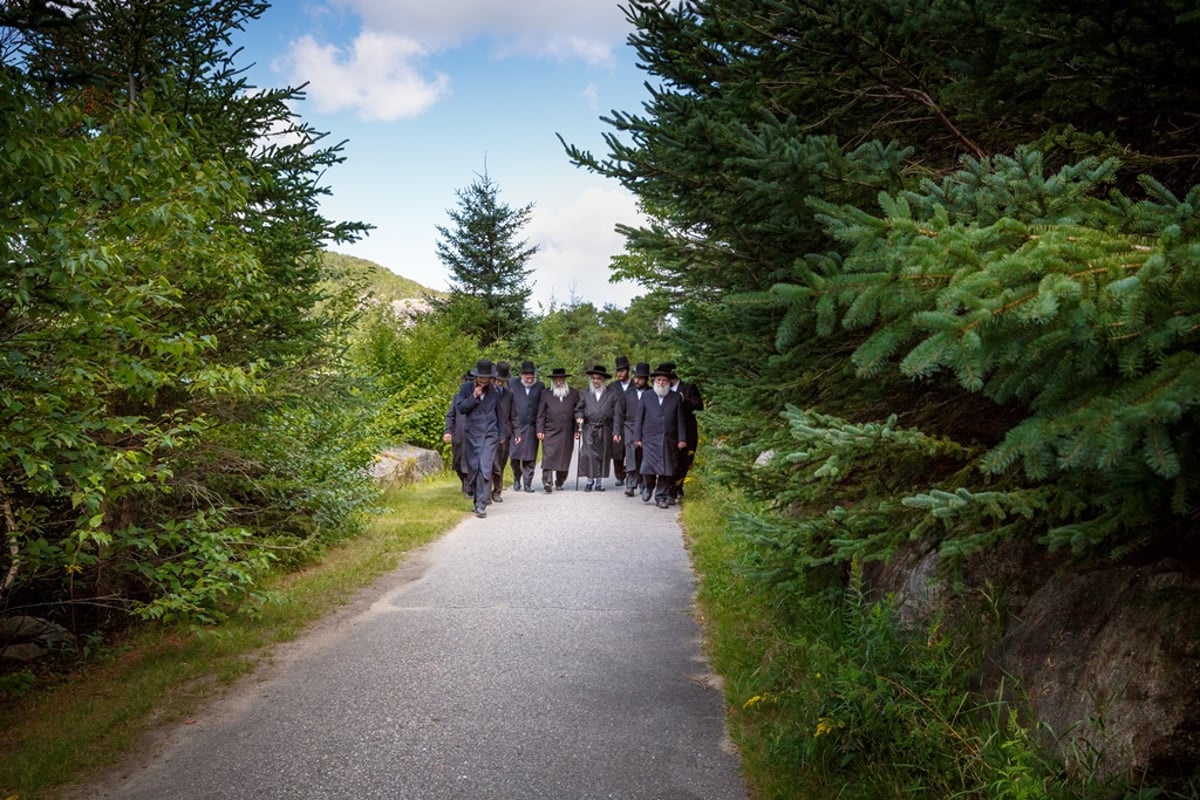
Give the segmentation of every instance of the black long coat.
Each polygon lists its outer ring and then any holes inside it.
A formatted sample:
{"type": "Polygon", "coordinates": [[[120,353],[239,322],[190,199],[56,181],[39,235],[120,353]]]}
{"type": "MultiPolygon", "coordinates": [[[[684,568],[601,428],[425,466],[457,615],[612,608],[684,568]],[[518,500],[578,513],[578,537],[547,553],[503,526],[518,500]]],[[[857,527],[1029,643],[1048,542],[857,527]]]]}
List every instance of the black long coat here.
{"type": "Polygon", "coordinates": [[[677,393],[669,391],[661,403],[653,390],[643,394],[635,422],[635,441],[642,442],[643,454],[641,473],[660,476],[672,476],[678,464],[679,452],[678,443],[686,440],[687,433],[681,401],[677,393]]]}
{"type": "Polygon", "coordinates": [[[579,400],[579,391],[570,387],[565,397],[560,400],[554,396],[551,388],[547,387],[542,393],[537,414],[536,429],[537,433],[545,435],[542,441],[542,470],[569,471],[574,446],[575,420],[575,407],[579,400]]]}
{"type": "Polygon", "coordinates": [[[495,460],[496,446],[504,424],[501,417],[499,392],[487,391],[479,398],[473,397],[475,381],[463,382],[454,404],[456,414],[462,419],[464,428],[462,458],[463,471],[472,474],[483,472],[490,478],[495,460]]]}
{"type": "Polygon", "coordinates": [[[622,444],[624,448],[624,463],[626,471],[633,471],[637,464],[637,448],[635,434],[636,419],[640,396],[653,395],[651,387],[647,386],[640,390],[631,382],[629,386],[620,397],[615,410],[614,421],[614,431],[622,435],[622,444]]]}
{"type": "Polygon", "coordinates": [[[527,461],[536,461],[538,456],[539,442],[536,436],[536,426],[539,404],[545,387],[541,381],[535,381],[528,391],[518,379],[510,382],[510,390],[513,400],[512,406],[513,420],[512,443],[509,454],[510,460],[527,461]]]}
{"type": "Polygon", "coordinates": [[[457,393],[449,404],[444,423],[444,434],[451,434],[452,469],[457,473],[462,474],[466,472],[462,462],[462,448],[464,437],[465,417],[458,415],[456,411],[457,393]]]}
{"type": "Polygon", "coordinates": [[[608,476],[613,444],[612,440],[615,409],[620,393],[605,386],[598,399],[589,385],[579,392],[579,399],[575,408],[575,418],[583,418],[578,464],[578,476],[591,478],[608,476]]]}
{"type": "Polygon", "coordinates": [[[686,440],[690,450],[696,450],[699,441],[698,432],[698,423],[695,415],[695,411],[702,411],[704,407],[702,396],[697,385],[693,383],[680,381],[674,391],[679,395],[682,402],[683,410],[687,432],[686,440]]]}

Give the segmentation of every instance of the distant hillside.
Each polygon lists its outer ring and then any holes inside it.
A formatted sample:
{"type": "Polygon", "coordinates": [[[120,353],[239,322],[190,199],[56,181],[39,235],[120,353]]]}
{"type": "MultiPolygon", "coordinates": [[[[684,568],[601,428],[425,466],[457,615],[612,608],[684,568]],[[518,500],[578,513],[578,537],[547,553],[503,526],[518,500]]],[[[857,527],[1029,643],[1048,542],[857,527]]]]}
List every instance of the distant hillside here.
{"type": "Polygon", "coordinates": [[[362,283],[377,301],[386,303],[405,299],[422,298],[428,295],[443,296],[444,292],[430,289],[412,280],[399,275],[376,263],[368,260],[343,254],[326,251],[324,255],[326,264],[339,282],[357,281],[362,283]]]}

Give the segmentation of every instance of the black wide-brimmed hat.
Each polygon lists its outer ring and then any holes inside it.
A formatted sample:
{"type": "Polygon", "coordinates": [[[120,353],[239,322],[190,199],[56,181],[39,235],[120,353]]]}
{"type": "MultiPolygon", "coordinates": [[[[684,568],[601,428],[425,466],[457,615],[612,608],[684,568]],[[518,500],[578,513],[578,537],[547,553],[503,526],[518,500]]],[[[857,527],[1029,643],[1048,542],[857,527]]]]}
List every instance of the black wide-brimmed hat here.
{"type": "Polygon", "coordinates": [[[520,374],[532,374],[536,373],[534,362],[528,359],[523,361],[520,370],[520,374]]]}
{"type": "Polygon", "coordinates": [[[507,361],[498,361],[496,364],[496,377],[502,379],[509,379],[511,375],[510,366],[507,361]]]}
{"type": "Polygon", "coordinates": [[[670,378],[676,377],[674,370],[674,364],[670,362],[659,363],[659,366],[654,370],[650,372],[650,377],[664,376],[670,378]]]}
{"type": "Polygon", "coordinates": [[[493,366],[493,362],[488,359],[479,359],[474,369],[468,373],[475,378],[484,377],[488,378],[495,377],[493,366]]]}
{"type": "Polygon", "coordinates": [[[595,365],[591,368],[584,371],[589,375],[599,375],[606,380],[612,376],[607,372],[603,366],[599,365],[595,365]]]}
{"type": "Polygon", "coordinates": [[[551,379],[556,378],[568,378],[573,376],[566,372],[565,368],[554,368],[551,372],[549,376],[551,379]]]}
{"type": "Polygon", "coordinates": [[[646,362],[639,362],[635,366],[632,374],[635,377],[649,378],[650,374],[650,365],[646,362]]]}
{"type": "Polygon", "coordinates": [[[628,370],[630,367],[630,360],[625,356],[618,356],[615,361],[615,370],[619,371],[623,369],[628,370]]]}

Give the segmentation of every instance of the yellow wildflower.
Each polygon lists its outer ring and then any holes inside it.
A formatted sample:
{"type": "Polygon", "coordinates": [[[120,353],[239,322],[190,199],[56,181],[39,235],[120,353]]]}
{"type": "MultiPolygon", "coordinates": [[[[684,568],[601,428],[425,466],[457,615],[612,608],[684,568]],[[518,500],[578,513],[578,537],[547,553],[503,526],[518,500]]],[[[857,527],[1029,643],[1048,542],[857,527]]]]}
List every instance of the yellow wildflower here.
{"type": "Polygon", "coordinates": [[[832,732],[836,726],[827,718],[819,718],[816,729],[814,733],[814,738],[832,732]]]}

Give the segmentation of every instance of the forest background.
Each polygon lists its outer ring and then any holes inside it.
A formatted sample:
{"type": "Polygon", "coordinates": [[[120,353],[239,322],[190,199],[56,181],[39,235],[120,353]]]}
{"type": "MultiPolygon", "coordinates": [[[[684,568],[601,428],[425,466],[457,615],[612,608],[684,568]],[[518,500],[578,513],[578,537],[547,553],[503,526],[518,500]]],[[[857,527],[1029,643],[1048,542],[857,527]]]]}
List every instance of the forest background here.
{"type": "Polygon", "coordinates": [[[132,620],[210,622],[250,596],[269,567],[298,565],[361,528],[374,494],[363,468],[385,442],[441,447],[442,415],[462,373],[480,354],[568,367],[670,357],[706,394],[701,477],[731,503],[728,560],[755,606],[754,634],[769,643],[749,671],[762,688],[735,705],[766,734],[745,752],[779,770],[779,787],[822,786],[835,776],[849,796],[1196,796],[1194,757],[1118,774],[1044,754],[1036,725],[973,693],[971,680],[1015,605],[1000,585],[987,597],[996,625],[906,635],[874,601],[863,571],[913,549],[940,554],[951,585],[974,560],[1015,544],[1065,576],[1102,566],[1170,557],[1195,573],[1200,227],[1200,14],[1192,3],[817,3],[717,0],[672,6],[645,1],[626,4],[650,95],[641,111],[612,111],[608,154],[583,153],[564,141],[565,157],[628,186],[649,216],[612,268],[647,289],[628,309],[597,308],[580,299],[533,313],[515,331],[485,339],[469,329],[470,303],[412,321],[365,297],[370,269],[327,254],[365,230],[320,217],[318,176],[342,157],[291,110],[296,91],[248,93],[222,36],[253,18],[261,3],[163,5],[95,2],[72,24],[44,3],[5,2],[2,86],[3,378],[0,491],[5,537],[0,586],[4,613],[37,613],[94,642],[132,620]]]}

